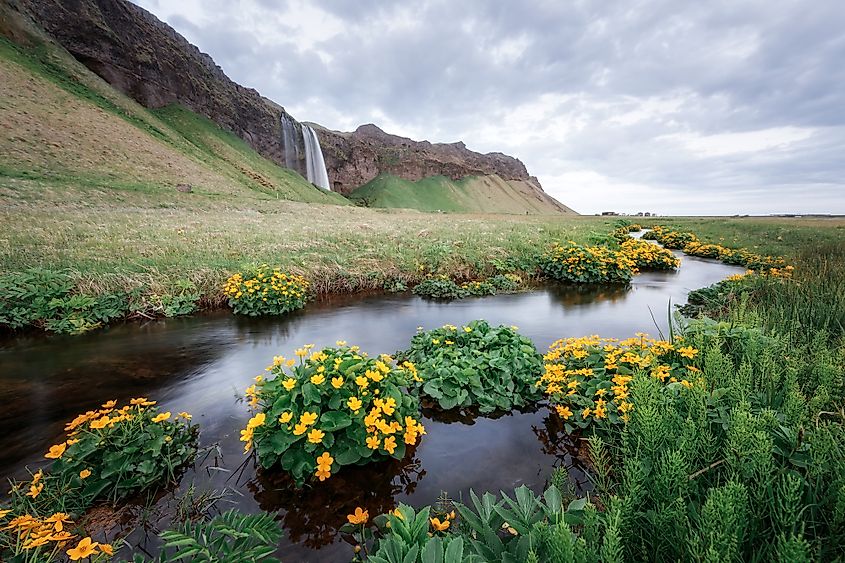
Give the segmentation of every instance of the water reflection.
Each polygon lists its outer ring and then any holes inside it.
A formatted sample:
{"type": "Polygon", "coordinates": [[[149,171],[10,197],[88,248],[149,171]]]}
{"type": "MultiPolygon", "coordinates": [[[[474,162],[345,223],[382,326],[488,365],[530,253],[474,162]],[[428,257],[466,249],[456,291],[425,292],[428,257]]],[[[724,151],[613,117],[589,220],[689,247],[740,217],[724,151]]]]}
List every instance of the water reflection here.
{"type": "Polygon", "coordinates": [[[260,508],[266,512],[277,513],[288,538],[292,541],[310,548],[318,548],[334,543],[337,539],[338,529],[347,521],[346,516],[360,506],[374,516],[394,509],[398,503],[396,499],[400,495],[412,497],[419,482],[427,473],[411,448],[403,460],[390,460],[364,466],[346,466],[325,482],[317,482],[297,490],[288,475],[279,470],[258,470],[255,477],[246,483],[246,489],[252,493],[260,508]]]}

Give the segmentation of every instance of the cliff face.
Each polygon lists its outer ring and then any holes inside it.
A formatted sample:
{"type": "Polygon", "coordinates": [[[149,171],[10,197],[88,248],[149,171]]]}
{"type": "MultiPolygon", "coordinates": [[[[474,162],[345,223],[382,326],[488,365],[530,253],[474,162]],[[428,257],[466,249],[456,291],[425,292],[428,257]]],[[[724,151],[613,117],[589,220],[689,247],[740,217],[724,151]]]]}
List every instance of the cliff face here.
{"type": "Polygon", "coordinates": [[[517,159],[500,153],[481,154],[470,150],[461,142],[445,144],[433,144],[427,141],[417,141],[385,133],[375,125],[367,124],[350,133],[331,131],[318,126],[318,132],[333,190],[346,194],[382,174],[389,174],[407,180],[414,181],[433,176],[443,176],[455,180],[470,176],[497,175],[504,180],[532,180],[539,188],[539,182],[530,177],[523,163],[517,159]]]}
{"type": "MultiPolygon", "coordinates": [[[[125,0],[2,0],[8,9],[19,12],[45,31],[83,64],[116,88],[146,107],[157,108],[172,104],[181,104],[242,138],[262,155],[283,166],[285,162],[280,119],[284,109],[251,89],[242,87],[229,79],[207,54],[201,52],[173,29],[145,10],[125,0]]],[[[317,126],[331,186],[337,192],[348,193],[383,173],[413,181],[432,176],[443,176],[455,180],[469,176],[498,175],[501,179],[527,181],[541,189],[536,179],[530,176],[521,161],[500,153],[481,154],[468,150],[463,143],[437,144],[419,142],[385,133],[374,125],[364,125],[351,133],[340,133],[317,126]]],[[[1,26],[0,30],[14,40],[21,40],[1,26]]]]}

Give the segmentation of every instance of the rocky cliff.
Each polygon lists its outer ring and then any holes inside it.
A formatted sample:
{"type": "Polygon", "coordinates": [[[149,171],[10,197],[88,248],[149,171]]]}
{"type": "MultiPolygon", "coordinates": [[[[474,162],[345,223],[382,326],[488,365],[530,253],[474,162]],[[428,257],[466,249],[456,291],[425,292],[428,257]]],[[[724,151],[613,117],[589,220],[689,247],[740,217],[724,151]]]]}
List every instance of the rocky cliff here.
{"type": "MultiPolygon", "coordinates": [[[[242,87],[228,78],[207,54],[201,52],[173,29],[145,10],[125,0],[3,0],[3,11],[28,19],[45,31],[85,66],[122,92],[149,108],[180,104],[208,118],[242,138],[261,154],[281,165],[285,164],[280,122],[284,109],[252,89],[242,87]]],[[[412,181],[432,176],[443,176],[455,180],[470,176],[496,175],[505,180],[528,181],[540,189],[539,182],[530,176],[521,161],[500,153],[481,154],[468,150],[463,143],[437,144],[416,141],[388,134],[374,125],[364,125],[351,133],[334,132],[318,126],[331,185],[335,191],[347,193],[384,173],[412,181]]],[[[0,31],[14,40],[20,40],[11,25],[0,25],[0,31]]]]}
{"type": "Polygon", "coordinates": [[[470,176],[496,175],[505,180],[530,180],[539,187],[539,181],[530,177],[523,163],[517,159],[500,153],[481,154],[467,149],[463,142],[444,144],[434,144],[427,141],[414,141],[410,139],[388,134],[373,124],[366,124],[351,133],[331,131],[316,125],[320,137],[327,168],[334,190],[346,194],[382,174],[388,174],[412,181],[434,176],[443,176],[455,180],[470,176]]]}

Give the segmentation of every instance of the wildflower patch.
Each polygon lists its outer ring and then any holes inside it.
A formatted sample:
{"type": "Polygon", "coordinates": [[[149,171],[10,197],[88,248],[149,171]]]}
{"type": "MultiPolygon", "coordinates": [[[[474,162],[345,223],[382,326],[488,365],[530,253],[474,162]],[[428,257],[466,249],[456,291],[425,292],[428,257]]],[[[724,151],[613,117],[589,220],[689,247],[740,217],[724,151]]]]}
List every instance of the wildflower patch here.
{"type": "Polygon", "coordinates": [[[408,361],[397,366],[390,356],[370,357],[356,347],[339,341],[335,347],[311,353],[312,345],[295,351],[298,360],[277,356],[267,369],[270,377],[257,376],[255,384],[246,389],[250,406],[258,410],[240,434],[246,450],[254,449],[262,466],[268,468],[278,464],[300,485],[310,478],[325,480],[345,465],[368,463],[389,458],[403,459],[407,447],[415,446],[426,431],[420,422],[418,399],[405,391],[409,384],[418,377],[415,366],[408,361]]]}
{"type": "Polygon", "coordinates": [[[540,261],[540,270],[547,277],[555,280],[576,283],[628,283],[638,271],[635,263],[627,254],[602,246],[588,246],[580,245],[571,241],[565,244],[557,244],[544,254],[540,261]]]}
{"type": "Polygon", "coordinates": [[[640,332],[634,337],[622,341],[596,336],[561,339],[553,343],[544,357],[544,373],[535,383],[548,397],[551,406],[563,420],[568,432],[578,428],[582,429],[596,423],[622,424],[628,421],[630,412],[636,407],[630,399],[630,386],[635,373],[642,371],[664,384],[690,388],[701,380],[699,367],[695,364],[700,351],[683,343],[681,336],[673,342],[653,339],[640,332]]]}
{"type": "Polygon", "coordinates": [[[242,314],[251,316],[272,315],[281,315],[304,307],[307,301],[309,284],[307,280],[301,276],[284,273],[278,268],[271,269],[268,265],[262,265],[252,272],[234,274],[227,281],[223,289],[223,293],[228,299],[229,305],[236,314],[242,314]]]}

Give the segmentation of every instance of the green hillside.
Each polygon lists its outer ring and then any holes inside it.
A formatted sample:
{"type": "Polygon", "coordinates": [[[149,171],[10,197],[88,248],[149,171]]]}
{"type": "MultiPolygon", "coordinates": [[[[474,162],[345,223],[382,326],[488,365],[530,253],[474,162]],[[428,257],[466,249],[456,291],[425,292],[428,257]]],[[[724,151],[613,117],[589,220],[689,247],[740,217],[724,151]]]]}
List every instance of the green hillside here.
{"type": "Polygon", "coordinates": [[[342,196],[316,188],[299,175],[262,157],[238,137],[225,131],[209,120],[181,107],[148,110],[112,88],[61,49],[48,42],[37,42],[24,48],[0,37],[0,186],[14,181],[16,187],[40,185],[141,193],[167,200],[172,198],[177,184],[189,184],[193,191],[192,197],[282,199],[315,203],[348,204],[342,196]]]}
{"type": "Polygon", "coordinates": [[[506,181],[496,176],[480,176],[454,180],[441,176],[428,177],[415,182],[409,181],[390,175],[381,175],[351,193],[349,198],[361,205],[378,208],[406,208],[426,212],[467,213],[491,213],[545,215],[573,212],[549,196],[524,181],[506,181]]]}

